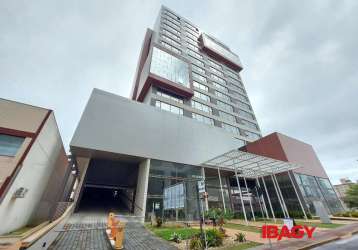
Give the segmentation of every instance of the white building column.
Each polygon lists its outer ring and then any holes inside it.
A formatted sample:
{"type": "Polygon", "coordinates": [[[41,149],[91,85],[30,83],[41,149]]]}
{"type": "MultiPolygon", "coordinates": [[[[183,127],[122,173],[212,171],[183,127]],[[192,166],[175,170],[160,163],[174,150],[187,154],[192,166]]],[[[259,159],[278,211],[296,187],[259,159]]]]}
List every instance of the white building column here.
{"type": "Polygon", "coordinates": [[[265,182],[264,177],[261,177],[263,182],[264,188],[267,196],[271,211],[274,221],[276,222],[276,219],[273,209],[269,195],[267,189],[265,182]]]}
{"type": "Polygon", "coordinates": [[[221,176],[219,167],[217,168],[218,172],[219,180],[221,192],[223,205],[224,211],[225,212],[226,212],[226,208],[224,196],[224,192],[223,190],[221,176]]]}
{"type": "Polygon", "coordinates": [[[240,185],[237,173],[237,169],[235,167],[235,174],[238,187],[240,198],[243,212],[246,224],[247,226],[248,224],[246,213],[244,204],[242,194],[240,185]]]}
{"type": "Polygon", "coordinates": [[[135,215],[141,217],[142,222],[144,222],[145,218],[146,206],[147,200],[147,196],[149,177],[150,163],[150,159],[146,159],[139,164],[139,169],[138,173],[137,186],[135,200],[135,207],[134,211],[135,215]]]}
{"type": "Polygon", "coordinates": [[[275,191],[280,205],[282,211],[285,218],[287,217],[286,212],[286,211],[281,200],[281,197],[278,191],[278,189],[275,182],[273,175],[271,175],[271,177],[275,191]]]}
{"type": "Polygon", "coordinates": [[[288,218],[290,218],[290,217],[286,204],[284,200],[284,198],[281,191],[280,187],[275,174],[273,176],[278,188],[283,204],[284,207],[288,218]]]}
{"type": "MultiPolygon", "coordinates": [[[[251,198],[250,196],[249,204],[251,209],[252,217],[253,215],[253,220],[256,221],[252,205],[251,198]]],[[[245,187],[247,191],[248,194],[248,188],[245,176],[243,179],[244,179],[245,187]]]]}
{"type": "MultiPolygon", "coordinates": [[[[267,219],[268,219],[270,218],[268,212],[265,201],[262,193],[259,197],[259,199],[261,199],[263,203],[264,207],[264,209],[267,219]]],[[[256,177],[256,181],[258,186],[260,189],[261,191],[261,187],[258,177],[256,177]]],[[[260,205],[261,207],[261,202],[260,205]]]]}
{"type": "MultiPolygon", "coordinates": [[[[205,169],[203,166],[201,169],[202,175],[203,180],[204,180],[205,185],[206,187],[206,182],[205,169]]],[[[208,211],[209,210],[208,199],[209,198],[205,197],[205,211],[208,211]]]]}

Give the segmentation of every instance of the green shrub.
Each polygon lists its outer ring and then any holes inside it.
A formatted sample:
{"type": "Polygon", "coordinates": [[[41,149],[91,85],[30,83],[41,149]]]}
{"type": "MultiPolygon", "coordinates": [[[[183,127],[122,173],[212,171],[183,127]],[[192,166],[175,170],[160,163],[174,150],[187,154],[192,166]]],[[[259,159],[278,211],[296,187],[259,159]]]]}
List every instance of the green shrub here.
{"type": "Polygon", "coordinates": [[[182,241],[182,238],[180,234],[175,232],[174,231],[169,240],[174,242],[179,243],[182,241]]]}
{"type": "Polygon", "coordinates": [[[236,234],[235,233],[236,237],[235,241],[237,241],[241,243],[244,242],[246,242],[246,237],[244,233],[238,233],[240,234],[236,234]]]}
{"type": "Polygon", "coordinates": [[[358,211],[345,211],[347,212],[342,212],[334,214],[334,216],[343,217],[353,217],[358,218],[358,211]]]}
{"type": "MultiPolygon", "coordinates": [[[[207,246],[210,247],[214,247],[221,246],[223,243],[224,235],[221,233],[216,229],[209,229],[211,230],[207,230],[206,233],[207,246]]],[[[203,238],[202,241],[202,243],[205,247],[205,243],[203,238]]]]}
{"type": "Polygon", "coordinates": [[[190,241],[189,248],[191,250],[201,250],[203,249],[203,245],[201,240],[199,236],[197,235],[196,235],[192,237],[190,241]]]}

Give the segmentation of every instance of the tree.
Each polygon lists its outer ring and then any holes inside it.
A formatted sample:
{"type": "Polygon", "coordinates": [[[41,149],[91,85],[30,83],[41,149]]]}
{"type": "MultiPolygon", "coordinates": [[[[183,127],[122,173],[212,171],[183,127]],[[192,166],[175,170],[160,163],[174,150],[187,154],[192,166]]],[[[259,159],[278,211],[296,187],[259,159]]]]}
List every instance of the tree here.
{"type": "Polygon", "coordinates": [[[346,195],[344,199],[345,202],[349,208],[354,208],[358,207],[358,184],[351,184],[349,188],[346,193],[346,195]]]}

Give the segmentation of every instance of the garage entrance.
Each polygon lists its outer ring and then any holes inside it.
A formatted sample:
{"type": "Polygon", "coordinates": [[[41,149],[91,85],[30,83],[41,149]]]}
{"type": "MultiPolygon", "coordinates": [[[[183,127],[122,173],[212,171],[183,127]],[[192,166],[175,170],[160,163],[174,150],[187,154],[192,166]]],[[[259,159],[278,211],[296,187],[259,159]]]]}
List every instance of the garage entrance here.
{"type": "Polygon", "coordinates": [[[92,211],[108,213],[109,212],[122,213],[133,213],[135,204],[135,193],[137,185],[139,163],[135,162],[131,162],[99,159],[91,159],[86,175],[77,207],[76,211],[92,211]]]}

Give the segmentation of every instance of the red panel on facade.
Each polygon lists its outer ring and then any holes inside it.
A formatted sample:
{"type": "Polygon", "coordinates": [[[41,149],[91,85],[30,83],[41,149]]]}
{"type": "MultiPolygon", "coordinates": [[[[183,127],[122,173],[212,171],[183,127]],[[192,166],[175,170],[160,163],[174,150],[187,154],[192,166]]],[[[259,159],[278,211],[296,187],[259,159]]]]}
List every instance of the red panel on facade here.
{"type": "Polygon", "coordinates": [[[312,146],[308,144],[290,137],[284,135],[279,133],[273,133],[254,142],[252,142],[241,148],[241,150],[251,153],[269,157],[280,160],[294,163],[298,163],[302,165],[302,167],[298,169],[294,170],[294,172],[326,178],[328,177],[312,146]]]}

